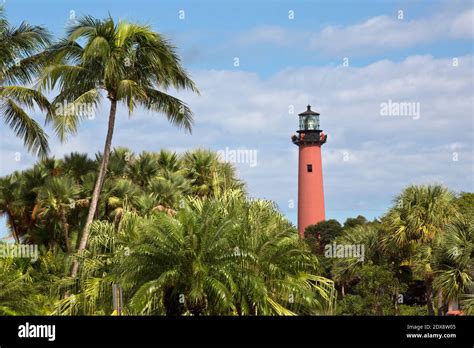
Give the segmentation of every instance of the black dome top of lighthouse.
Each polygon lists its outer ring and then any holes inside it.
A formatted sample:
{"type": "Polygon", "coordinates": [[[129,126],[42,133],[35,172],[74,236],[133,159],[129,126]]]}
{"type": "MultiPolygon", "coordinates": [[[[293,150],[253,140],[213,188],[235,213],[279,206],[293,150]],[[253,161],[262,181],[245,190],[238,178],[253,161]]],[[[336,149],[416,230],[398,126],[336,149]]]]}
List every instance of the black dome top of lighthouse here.
{"type": "Polygon", "coordinates": [[[320,115],[319,113],[311,110],[311,106],[309,105],[307,105],[307,110],[299,114],[299,116],[305,116],[316,115],[320,115]]]}

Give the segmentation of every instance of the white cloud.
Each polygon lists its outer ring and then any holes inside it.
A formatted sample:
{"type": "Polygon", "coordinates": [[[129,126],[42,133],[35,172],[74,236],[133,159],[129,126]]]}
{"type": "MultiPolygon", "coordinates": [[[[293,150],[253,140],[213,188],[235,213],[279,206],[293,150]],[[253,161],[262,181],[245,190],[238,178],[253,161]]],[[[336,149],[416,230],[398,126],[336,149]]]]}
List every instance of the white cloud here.
{"type": "Polygon", "coordinates": [[[411,19],[398,19],[397,14],[376,16],[355,24],[345,25],[328,25],[318,32],[298,31],[276,26],[263,26],[254,28],[240,35],[237,39],[237,43],[250,45],[268,43],[284,46],[294,45],[328,54],[357,55],[366,55],[374,53],[383,52],[411,47],[421,44],[430,43],[444,39],[472,39],[474,35],[473,24],[474,20],[474,10],[470,8],[457,13],[450,12],[437,14],[427,18],[411,19]]]}
{"type": "Polygon", "coordinates": [[[470,9],[465,11],[455,18],[452,23],[450,27],[451,36],[455,37],[471,39],[474,38],[474,9],[470,9]]]}
{"type": "Polygon", "coordinates": [[[365,54],[377,51],[409,47],[422,42],[431,42],[441,35],[445,29],[444,25],[433,25],[433,20],[416,20],[410,21],[404,20],[400,20],[393,16],[379,16],[368,19],[364,22],[348,26],[329,26],[325,28],[319,33],[312,37],[310,43],[310,48],[331,53],[337,53],[348,54],[354,52],[364,52],[365,54]]]}
{"type": "Polygon", "coordinates": [[[267,25],[254,28],[248,31],[242,35],[238,36],[237,41],[238,43],[243,44],[270,43],[282,45],[287,45],[291,43],[295,36],[289,31],[281,27],[277,26],[271,26],[267,25]]]}

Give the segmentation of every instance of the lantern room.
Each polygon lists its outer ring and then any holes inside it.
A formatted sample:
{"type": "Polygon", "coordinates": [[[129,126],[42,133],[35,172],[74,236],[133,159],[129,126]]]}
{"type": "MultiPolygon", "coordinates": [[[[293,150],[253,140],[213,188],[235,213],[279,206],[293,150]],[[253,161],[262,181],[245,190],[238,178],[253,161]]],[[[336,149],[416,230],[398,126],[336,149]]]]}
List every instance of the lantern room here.
{"type": "Polygon", "coordinates": [[[307,105],[307,110],[299,114],[299,130],[301,131],[314,130],[319,130],[320,125],[319,122],[319,116],[320,114],[316,112],[311,110],[311,105],[307,105]]]}

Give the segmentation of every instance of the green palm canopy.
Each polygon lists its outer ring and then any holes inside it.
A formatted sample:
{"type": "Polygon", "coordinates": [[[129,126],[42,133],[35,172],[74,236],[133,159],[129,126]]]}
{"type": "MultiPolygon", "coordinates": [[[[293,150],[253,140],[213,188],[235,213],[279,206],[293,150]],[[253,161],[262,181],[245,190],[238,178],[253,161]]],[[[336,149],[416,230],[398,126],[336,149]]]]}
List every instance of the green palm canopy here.
{"type": "MultiPolygon", "coordinates": [[[[90,225],[93,220],[101,190],[104,182],[109,159],[118,103],[124,105],[131,115],[137,106],[149,111],[161,113],[174,125],[191,130],[192,120],[192,112],[184,102],[166,93],[170,89],[188,89],[197,93],[197,87],[182,67],[174,46],[159,34],[152,31],[150,27],[122,21],[115,23],[112,18],[101,20],[87,16],[80,19],[68,29],[66,38],[51,47],[47,53],[49,64],[45,67],[41,81],[42,87],[48,90],[57,90],[58,94],[53,101],[53,110],[48,119],[53,119],[55,131],[61,140],[65,140],[69,134],[75,134],[81,121],[90,117],[105,96],[110,102],[110,109],[107,134],[98,175],[94,188],[87,218],[79,246],[79,251],[86,248],[90,225]]],[[[72,275],[77,274],[78,265],[76,261],[71,271],[72,275]]]]}
{"type": "Polygon", "coordinates": [[[47,99],[37,90],[32,87],[33,80],[40,70],[44,61],[44,56],[41,52],[49,43],[49,35],[46,29],[23,22],[17,27],[11,26],[4,16],[4,10],[0,6],[0,116],[7,125],[12,129],[16,136],[22,139],[26,148],[36,154],[43,156],[47,155],[49,149],[47,136],[39,124],[28,114],[28,110],[32,111],[36,105],[41,111],[46,112],[50,111],[50,105],[47,99]]]}

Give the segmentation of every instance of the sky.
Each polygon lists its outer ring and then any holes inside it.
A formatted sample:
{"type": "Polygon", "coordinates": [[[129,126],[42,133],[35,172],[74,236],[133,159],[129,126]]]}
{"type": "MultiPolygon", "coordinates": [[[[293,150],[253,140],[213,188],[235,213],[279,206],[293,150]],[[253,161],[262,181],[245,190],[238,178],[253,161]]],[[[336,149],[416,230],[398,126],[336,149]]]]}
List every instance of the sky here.
{"type": "MultiPolygon", "coordinates": [[[[23,21],[48,27],[56,38],[63,37],[66,27],[77,18],[88,14],[102,19],[108,16],[149,25],[176,45],[184,66],[191,75],[200,90],[200,96],[185,92],[168,91],[188,103],[196,116],[192,134],[171,127],[162,115],[136,110],[130,117],[123,107],[119,109],[113,146],[126,146],[136,153],[164,148],[181,152],[199,147],[218,151],[247,150],[254,154],[256,162],[234,163],[251,196],[275,201],[283,214],[296,224],[297,203],[297,147],[289,140],[298,128],[298,113],[305,110],[307,104],[320,113],[320,125],[329,138],[322,150],[326,218],[341,221],[360,214],[372,219],[383,215],[403,188],[411,184],[441,183],[456,192],[474,192],[474,68],[474,13],[472,1],[264,1],[207,1],[120,0],[106,1],[0,0],[4,5],[10,22],[16,26],[23,21]]],[[[105,100],[93,119],[84,121],[77,135],[61,144],[48,127],[52,154],[58,158],[73,151],[87,153],[92,156],[103,148],[106,131],[108,104],[105,100]]],[[[31,167],[37,159],[25,151],[20,141],[2,123],[0,130],[0,176],[31,167]]],[[[6,233],[5,221],[0,221],[0,236],[6,233]]],[[[43,122],[45,116],[33,111],[36,120],[43,122]]]]}

